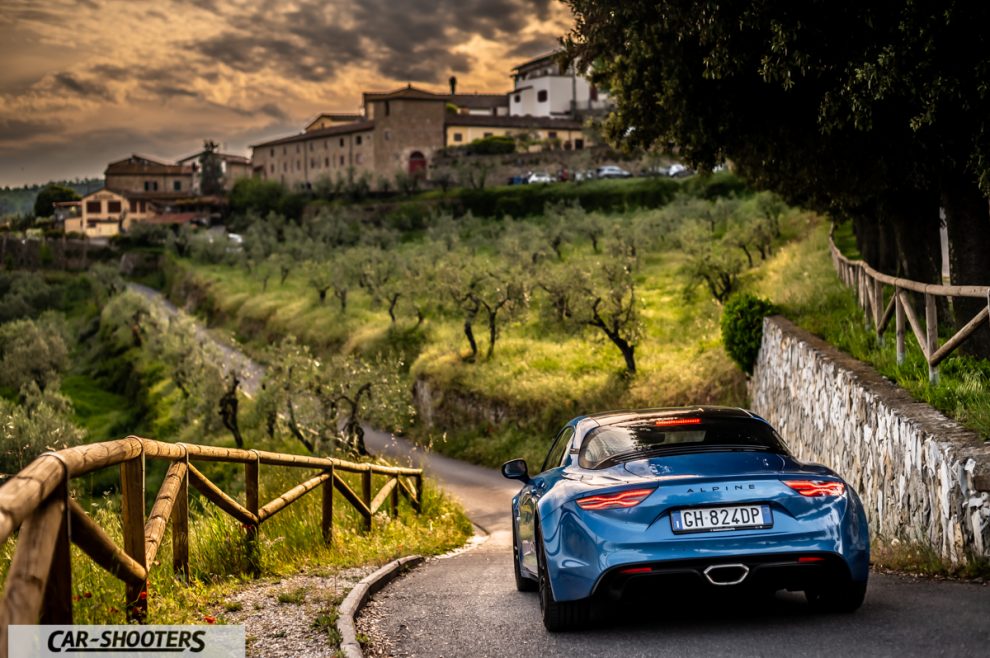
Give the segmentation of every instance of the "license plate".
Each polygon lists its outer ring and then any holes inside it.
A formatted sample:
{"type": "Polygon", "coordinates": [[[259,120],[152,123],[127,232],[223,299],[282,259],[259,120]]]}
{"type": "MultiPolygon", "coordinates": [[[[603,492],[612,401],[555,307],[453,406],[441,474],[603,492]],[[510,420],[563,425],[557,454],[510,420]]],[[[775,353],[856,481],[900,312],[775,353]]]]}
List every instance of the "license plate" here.
{"type": "Polygon", "coordinates": [[[671,515],[672,530],[676,533],[684,533],[741,529],[760,529],[772,527],[772,516],[769,505],[746,505],[739,506],[700,508],[693,508],[674,511],[671,515]]]}

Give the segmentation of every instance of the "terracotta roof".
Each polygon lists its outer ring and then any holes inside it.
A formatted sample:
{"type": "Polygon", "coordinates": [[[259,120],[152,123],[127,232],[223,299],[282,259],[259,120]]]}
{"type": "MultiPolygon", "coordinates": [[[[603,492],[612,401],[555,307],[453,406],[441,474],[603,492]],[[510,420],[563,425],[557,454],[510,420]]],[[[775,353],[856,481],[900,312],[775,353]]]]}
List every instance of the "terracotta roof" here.
{"type": "Polygon", "coordinates": [[[251,148],[255,148],[267,147],[303,141],[325,137],[363,132],[372,130],[375,123],[371,120],[362,120],[362,121],[300,133],[292,136],[252,145],[251,148]]]}
{"type": "Polygon", "coordinates": [[[366,104],[368,101],[377,100],[407,99],[420,100],[428,100],[445,101],[449,99],[450,94],[438,94],[414,87],[410,84],[403,88],[387,92],[363,92],[363,99],[366,104]]]}
{"type": "Polygon", "coordinates": [[[132,199],[158,201],[169,201],[188,198],[191,196],[191,191],[133,191],[115,190],[107,188],[106,191],[112,192],[121,196],[129,200],[132,199]]]}
{"type": "MultiPolygon", "coordinates": [[[[250,158],[238,155],[222,153],[216,153],[220,158],[220,159],[229,163],[242,164],[250,164],[250,158]]],[[[176,161],[179,164],[192,161],[198,161],[205,151],[201,151],[176,161]]]]}
{"type": "Polygon", "coordinates": [[[187,166],[175,164],[168,164],[134,154],[126,159],[110,163],[105,170],[105,176],[110,175],[192,175],[192,169],[187,166]]]}
{"type": "Polygon", "coordinates": [[[507,94],[456,94],[448,97],[449,101],[460,107],[476,109],[485,109],[497,107],[507,107],[509,103],[507,94]]]}
{"type": "Polygon", "coordinates": [[[445,124],[449,126],[460,126],[506,128],[556,129],[565,130],[580,130],[583,126],[582,122],[569,119],[557,119],[549,117],[515,116],[488,116],[482,115],[448,114],[445,118],[445,124]]]}
{"type": "Polygon", "coordinates": [[[314,118],[310,122],[306,124],[306,130],[308,130],[323,119],[328,119],[333,122],[355,122],[362,119],[363,115],[356,113],[321,113],[314,118]]]}
{"type": "Polygon", "coordinates": [[[202,212],[184,212],[182,213],[167,213],[155,215],[139,220],[135,223],[144,223],[160,225],[179,225],[189,223],[199,219],[207,219],[202,212]]]}
{"type": "Polygon", "coordinates": [[[554,50],[545,53],[524,62],[513,68],[512,71],[520,71],[521,69],[535,67],[539,65],[543,65],[546,61],[552,60],[557,56],[559,51],[554,50]]]}

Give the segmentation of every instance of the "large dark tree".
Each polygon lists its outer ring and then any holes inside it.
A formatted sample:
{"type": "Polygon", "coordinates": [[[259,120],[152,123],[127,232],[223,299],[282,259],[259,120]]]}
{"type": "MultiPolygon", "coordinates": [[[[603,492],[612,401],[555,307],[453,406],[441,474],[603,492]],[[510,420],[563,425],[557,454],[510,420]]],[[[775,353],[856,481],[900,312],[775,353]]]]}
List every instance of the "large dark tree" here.
{"type": "Polygon", "coordinates": [[[35,202],[34,209],[34,215],[37,218],[50,217],[54,214],[54,203],[57,202],[80,200],[80,196],[76,191],[69,187],[52,183],[45,186],[38,192],[35,202]]]}
{"type": "MultiPolygon", "coordinates": [[[[566,41],[570,55],[595,64],[595,79],[609,88],[619,106],[605,125],[612,140],[634,146],[676,145],[685,159],[703,168],[729,157],[756,186],[776,191],[791,202],[831,213],[836,219],[851,219],[862,253],[877,269],[922,281],[939,281],[938,208],[945,208],[951,245],[950,266],[954,283],[990,284],[990,220],[985,192],[990,188],[988,108],[990,60],[990,42],[981,32],[990,15],[988,4],[931,1],[824,0],[796,3],[783,0],[706,2],[687,0],[612,3],[599,0],[565,0],[574,10],[577,25],[566,41]]],[[[990,340],[970,345],[984,355],[990,354],[990,340]]],[[[967,321],[965,304],[957,301],[958,321],[967,321]]]]}

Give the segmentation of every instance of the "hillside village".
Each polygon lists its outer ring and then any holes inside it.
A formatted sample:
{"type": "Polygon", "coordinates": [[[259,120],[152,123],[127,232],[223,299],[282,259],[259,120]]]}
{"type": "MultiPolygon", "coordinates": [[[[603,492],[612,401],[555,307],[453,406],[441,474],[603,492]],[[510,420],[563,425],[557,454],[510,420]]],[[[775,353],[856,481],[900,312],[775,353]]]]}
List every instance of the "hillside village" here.
{"type": "MultiPolygon", "coordinates": [[[[220,152],[213,153],[220,163],[223,189],[229,192],[237,181],[247,177],[277,182],[292,190],[311,190],[321,182],[364,180],[370,190],[380,189],[402,175],[431,180],[435,158],[442,150],[468,146],[482,140],[510,138],[528,152],[547,150],[579,151],[593,145],[594,135],[585,128],[588,118],[606,113],[611,101],[571,65],[562,65],[554,53],[547,53],[512,68],[513,89],[503,93],[458,93],[456,78],[451,77],[448,91],[436,92],[409,85],[388,92],[364,92],[360,113],[330,112],[319,114],[298,133],[252,145],[251,158],[220,152]]],[[[201,186],[203,151],[171,163],[136,154],[107,165],[104,186],[78,200],[55,203],[55,220],[65,231],[100,240],[128,231],[134,223],[180,225],[220,216],[225,203],[224,195],[206,194],[201,186]]]]}

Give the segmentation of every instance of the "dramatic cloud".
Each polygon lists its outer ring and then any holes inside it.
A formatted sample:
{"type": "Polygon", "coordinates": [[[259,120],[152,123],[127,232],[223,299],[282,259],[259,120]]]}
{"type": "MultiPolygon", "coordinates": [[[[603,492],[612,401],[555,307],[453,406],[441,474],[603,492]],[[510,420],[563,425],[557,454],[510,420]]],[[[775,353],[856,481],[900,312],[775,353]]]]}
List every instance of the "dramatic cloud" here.
{"type": "Polygon", "coordinates": [[[556,38],[568,29],[570,18],[562,4],[545,0],[301,0],[286,3],[267,0],[161,0],[152,4],[130,0],[3,0],[0,28],[0,185],[40,181],[55,177],[100,174],[108,161],[139,151],[169,159],[196,150],[204,138],[216,139],[232,151],[245,153],[248,144],[299,130],[307,119],[322,111],[357,111],[362,91],[391,89],[409,82],[434,89],[445,88],[447,77],[456,73],[461,91],[508,91],[512,66],[555,47],[556,38]]]}

